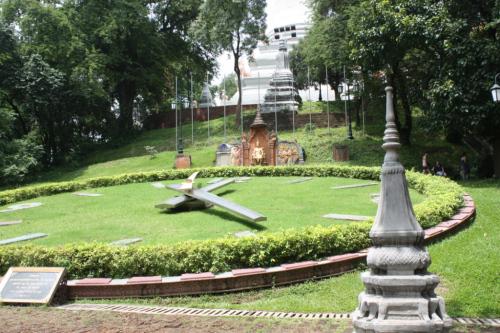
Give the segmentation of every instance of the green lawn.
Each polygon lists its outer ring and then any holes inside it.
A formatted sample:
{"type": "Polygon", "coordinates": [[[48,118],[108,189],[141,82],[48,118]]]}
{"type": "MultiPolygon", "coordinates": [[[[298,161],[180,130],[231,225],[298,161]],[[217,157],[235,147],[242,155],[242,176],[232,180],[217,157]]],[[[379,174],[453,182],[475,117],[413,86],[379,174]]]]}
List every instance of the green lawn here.
{"type": "MultiPolygon", "coordinates": [[[[0,228],[0,240],[36,232],[48,233],[48,237],[31,242],[51,246],[64,243],[96,241],[109,242],[121,239],[140,237],[144,239],[143,244],[169,244],[192,239],[202,239],[222,237],[239,231],[252,230],[256,232],[269,231],[313,225],[330,225],[334,223],[350,223],[343,221],[336,221],[323,218],[322,215],[332,213],[374,216],[376,212],[376,205],[370,199],[370,194],[379,192],[379,186],[374,186],[337,190],[331,189],[331,186],[368,183],[362,180],[338,178],[317,178],[303,183],[287,184],[291,180],[298,177],[254,177],[246,183],[233,183],[214,192],[228,199],[260,212],[269,218],[266,222],[252,223],[219,208],[212,208],[200,211],[180,212],[170,213],[154,208],[155,204],[177,194],[172,190],[155,188],[149,183],[134,184],[92,189],[84,192],[101,193],[102,197],[82,197],[67,193],[37,198],[29,201],[44,203],[41,207],[0,214],[0,221],[23,219],[23,224],[0,228]]],[[[423,199],[422,195],[412,191],[413,200],[417,203],[423,199]]],[[[206,183],[206,179],[200,180],[200,184],[206,183]]],[[[174,183],[177,181],[169,181],[164,183],[174,183]]]]}
{"type": "MultiPolygon", "coordinates": [[[[332,178],[317,178],[312,181],[293,185],[285,184],[289,178],[253,178],[249,183],[233,184],[217,192],[225,197],[262,213],[268,217],[268,221],[254,225],[216,208],[210,210],[172,214],[163,213],[154,208],[155,204],[171,196],[174,192],[156,189],[147,183],[92,189],[87,192],[104,193],[102,197],[78,197],[68,193],[29,200],[43,202],[44,206],[12,213],[0,213],[0,220],[23,219],[22,225],[0,227],[0,240],[32,232],[46,232],[49,237],[31,242],[35,244],[53,245],[70,242],[89,241],[108,242],[129,237],[143,237],[145,244],[180,242],[189,239],[215,238],[246,230],[258,232],[321,224],[346,223],[322,218],[323,214],[334,213],[374,215],[377,207],[370,200],[369,194],[377,192],[378,186],[336,191],[329,188],[335,185],[363,182],[359,180],[332,178]]],[[[471,227],[441,242],[429,247],[433,260],[430,270],[440,275],[442,281],[437,293],[445,296],[448,312],[453,316],[500,317],[498,273],[500,269],[499,250],[500,236],[499,215],[500,182],[478,182],[463,184],[478,206],[478,217],[471,227]]],[[[363,289],[358,272],[316,282],[310,282],[288,287],[224,295],[140,300],[121,300],[121,302],[141,302],[165,305],[304,312],[348,312],[354,310],[358,293],[363,289]]],[[[175,129],[162,129],[145,132],[130,142],[115,148],[105,147],[88,155],[79,166],[54,169],[40,176],[36,182],[88,179],[94,177],[172,168],[174,159],[175,129]],[[148,145],[155,146],[160,152],[155,159],[150,158],[143,147],[148,145]]],[[[303,130],[280,132],[279,137],[284,140],[297,140],[305,149],[308,157],[307,164],[332,162],[332,144],[349,144],[351,160],[346,164],[371,166],[382,164],[383,152],[381,148],[384,116],[372,109],[369,113],[365,134],[359,126],[354,128],[354,141],[345,141],[346,129],[342,127],[333,129],[319,128],[310,133],[303,130]]],[[[412,147],[402,147],[401,160],[406,168],[419,168],[421,152],[430,151],[431,161],[439,159],[452,174],[463,147],[449,144],[441,137],[427,133],[424,126],[415,126],[412,147]]],[[[213,165],[217,145],[224,142],[222,118],[210,122],[211,139],[207,139],[208,123],[195,123],[195,143],[190,142],[191,125],[184,125],[186,151],[192,155],[194,168],[213,165]]],[[[227,119],[228,126],[227,141],[234,142],[241,132],[234,127],[234,115],[227,119]]],[[[413,204],[420,202],[423,198],[412,190],[413,204]]],[[[474,171],[474,155],[469,153],[474,171]]]]}
{"type": "MultiPolygon", "coordinates": [[[[500,232],[498,199],[500,195],[500,181],[495,182],[473,182],[464,184],[465,188],[473,197],[477,206],[477,218],[471,226],[459,233],[429,247],[433,262],[429,270],[439,275],[442,281],[437,290],[438,294],[445,297],[448,314],[455,317],[491,317],[498,318],[500,314],[500,285],[497,280],[500,269],[500,261],[498,255],[500,251],[500,232]]],[[[221,295],[206,295],[198,297],[159,298],[153,299],[112,301],[112,302],[158,304],[172,306],[211,308],[221,308],[302,312],[350,312],[355,308],[358,294],[364,289],[357,271],[355,272],[317,282],[309,282],[287,287],[221,295]]],[[[110,302],[108,299],[100,302],[110,302]]]]}

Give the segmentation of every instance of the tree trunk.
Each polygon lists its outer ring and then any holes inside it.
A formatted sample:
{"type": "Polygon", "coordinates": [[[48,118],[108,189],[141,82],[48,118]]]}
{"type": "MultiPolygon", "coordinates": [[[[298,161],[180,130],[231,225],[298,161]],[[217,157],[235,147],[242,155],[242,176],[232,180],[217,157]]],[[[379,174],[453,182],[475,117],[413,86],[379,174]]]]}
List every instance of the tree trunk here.
{"type": "MultiPolygon", "coordinates": [[[[22,131],[20,134],[20,136],[30,133],[27,125],[21,113],[21,112],[17,106],[12,100],[8,99],[7,100],[8,104],[10,105],[16,114],[18,120],[21,126],[22,131]]],[[[17,126],[16,129],[17,131],[17,126]]]]}
{"type": "Polygon", "coordinates": [[[119,136],[125,136],[130,134],[133,129],[133,107],[136,91],[134,82],[128,81],[123,81],[118,84],[117,90],[120,112],[118,120],[119,128],[119,136]]]}
{"type": "Polygon", "coordinates": [[[500,137],[498,137],[494,140],[493,145],[493,152],[494,170],[494,174],[496,178],[500,178],[500,137]]]}
{"type": "Polygon", "coordinates": [[[331,74],[333,75],[329,75],[329,81],[331,82],[330,87],[334,90],[335,94],[335,101],[340,100],[340,95],[339,88],[341,80],[341,77],[335,73],[331,74]]]}
{"type": "Polygon", "coordinates": [[[361,119],[360,115],[361,103],[361,99],[359,95],[358,96],[358,97],[353,104],[354,109],[355,113],[356,121],[356,125],[357,127],[361,126],[361,119]]]}
{"type": "Polygon", "coordinates": [[[400,136],[402,145],[407,145],[407,146],[411,145],[411,141],[412,121],[411,107],[409,101],[407,91],[406,79],[397,67],[395,70],[396,81],[400,84],[399,85],[400,96],[404,114],[404,122],[400,129],[400,136]]]}
{"type": "Polygon", "coordinates": [[[318,83],[319,89],[319,95],[318,99],[321,103],[322,99],[323,101],[321,88],[321,83],[318,83]]]}

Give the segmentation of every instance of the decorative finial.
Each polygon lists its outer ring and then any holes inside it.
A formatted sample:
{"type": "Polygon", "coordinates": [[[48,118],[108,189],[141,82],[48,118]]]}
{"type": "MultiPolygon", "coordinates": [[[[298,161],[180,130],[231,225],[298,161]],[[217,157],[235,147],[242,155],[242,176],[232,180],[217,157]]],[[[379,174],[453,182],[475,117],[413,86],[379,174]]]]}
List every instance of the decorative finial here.
{"type": "Polygon", "coordinates": [[[257,110],[255,118],[253,122],[250,126],[251,128],[256,127],[267,126],[267,124],[263,121],[260,108],[260,104],[257,105],[257,110]]]}
{"type": "Polygon", "coordinates": [[[399,137],[397,127],[395,121],[395,117],[393,99],[393,89],[390,85],[385,88],[386,94],[386,125],[383,139],[384,143],[381,147],[386,151],[386,155],[383,162],[391,162],[393,163],[399,161],[399,154],[398,152],[400,148],[399,137]]]}

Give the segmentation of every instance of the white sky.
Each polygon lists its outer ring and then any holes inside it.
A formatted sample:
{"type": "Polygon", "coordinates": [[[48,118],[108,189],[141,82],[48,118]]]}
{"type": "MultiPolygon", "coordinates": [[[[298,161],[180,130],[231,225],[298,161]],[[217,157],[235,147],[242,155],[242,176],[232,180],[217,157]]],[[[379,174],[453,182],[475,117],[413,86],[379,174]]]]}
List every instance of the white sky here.
{"type": "MultiPolygon", "coordinates": [[[[267,17],[267,28],[266,32],[269,33],[274,27],[296,23],[302,23],[308,21],[309,17],[309,10],[306,5],[306,0],[267,0],[267,5],[266,9],[267,17]]],[[[233,73],[233,58],[227,53],[220,56],[217,61],[219,67],[218,76],[214,79],[212,83],[217,83],[221,82],[224,76],[233,73]]]]}

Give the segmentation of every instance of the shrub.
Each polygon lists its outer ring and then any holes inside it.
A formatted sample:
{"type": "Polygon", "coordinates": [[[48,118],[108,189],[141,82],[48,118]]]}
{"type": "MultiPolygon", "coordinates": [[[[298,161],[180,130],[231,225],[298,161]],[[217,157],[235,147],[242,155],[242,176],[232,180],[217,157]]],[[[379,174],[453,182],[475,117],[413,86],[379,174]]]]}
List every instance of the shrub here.
{"type": "MultiPolygon", "coordinates": [[[[217,272],[244,267],[271,266],[286,262],[316,259],[326,256],[355,251],[368,247],[370,243],[368,235],[371,223],[358,224],[327,227],[318,226],[299,229],[293,229],[272,233],[261,233],[255,238],[242,238],[227,237],[221,239],[185,242],[169,246],[135,246],[124,248],[97,243],[76,245],[68,245],[52,248],[37,246],[8,246],[0,248],[0,274],[5,273],[9,266],[65,266],[71,278],[107,276],[117,278],[138,275],[177,275],[182,273],[208,271],[217,272]]],[[[79,182],[66,182],[31,186],[18,189],[0,192],[0,203],[4,204],[40,196],[91,188],[143,182],[185,178],[195,171],[200,171],[200,177],[278,176],[298,176],[339,177],[378,180],[380,176],[380,169],[372,167],[328,165],[314,166],[250,167],[224,167],[184,170],[169,170],[153,172],[127,174],[110,177],[101,177],[79,182]]],[[[431,176],[409,171],[406,175],[410,187],[425,195],[426,199],[414,207],[417,219],[425,229],[433,226],[454,213],[462,204],[462,190],[459,185],[445,178],[431,176]]]]}
{"type": "Polygon", "coordinates": [[[123,247],[94,243],[75,245],[67,245],[53,248],[36,246],[5,246],[0,251],[0,273],[5,273],[10,266],[59,266],[66,267],[70,278],[101,277],[123,278],[138,275],[177,275],[187,272],[200,272],[207,271],[218,272],[244,267],[270,266],[292,261],[314,259],[318,259],[325,256],[360,250],[369,246],[370,242],[368,235],[370,223],[359,223],[361,224],[326,227],[310,227],[283,231],[276,233],[264,233],[256,238],[240,238],[228,237],[214,240],[185,242],[170,246],[157,245],[153,246],[123,247]]]}

